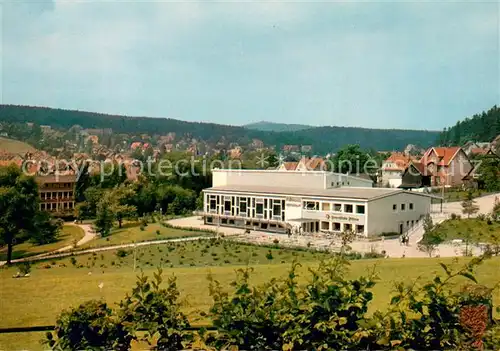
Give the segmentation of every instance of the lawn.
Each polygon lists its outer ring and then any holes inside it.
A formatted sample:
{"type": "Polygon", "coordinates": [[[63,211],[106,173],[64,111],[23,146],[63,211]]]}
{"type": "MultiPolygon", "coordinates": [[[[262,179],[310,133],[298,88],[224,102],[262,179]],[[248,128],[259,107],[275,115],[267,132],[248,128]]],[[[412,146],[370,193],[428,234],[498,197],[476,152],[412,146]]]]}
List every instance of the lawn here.
{"type": "Polygon", "coordinates": [[[12,139],[1,137],[0,138],[0,151],[3,151],[13,153],[24,154],[27,152],[31,151],[35,151],[35,148],[28,144],[24,142],[12,139]]]}
{"type": "MultiPolygon", "coordinates": [[[[13,251],[13,259],[25,257],[54,251],[63,247],[73,245],[74,241],[79,240],[83,237],[85,233],[80,227],[72,225],[64,225],[62,230],[59,236],[59,240],[53,243],[42,245],[38,245],[28,242],[24,242],[20,244],[14,246],[13,251]]],[[[2,247],[0,250],[0,261],[5,261],[7,256],[7,247],[2,247]]]]}
{"type": "Polygon", "coordinates": [[[435,231],[443,234],[446,242],[455,239],[466,239],[469,234],[471,242],[496,243],[500,243],[500,222],[490,222],[490,224],[485,220],[473,218],[469,219],[452,219],[444,221],[436,226],[435,231]]]}
{"type": "MultiPolygon", "coordinates": [[[[299,271],[301,281],[306,281],[307,268],[315,265],[327,254],[295,250],[252,246],[223,241],[200,240],[194,242],[174,243],[138,248],[135,255],[132,250],[124,252],[110,251],[102,254],[75,256],[75,265],[67,258],[52,262],[40,262],[33,266],[30,278],[12,279],[17,269],[13,267],[0,270],[0,298],[3,303],[0,327],[51,325],[61,310],[90,299],[103,299],[114,304],[131,291],[138,273],[142,270],[150,276],[159,264],[164,268],[164,276],[175,274],[182,297],[186,302],[184,309],[193,324],[204,324],[208,321],[200,318],[200,311],[207,311],[212,301],[208,293],[207,273],[211,273],[226,286],[234,279],[234,270],[249,264],[254,270],[252,277],[253,283],[262,283],[274,277],[285,277],[294,258],[303,264],[299,271]],[[134,255],[136,259],[136,271],[134,272],[134,255]]],[[[436,272],[441,272],[438,262],[452,263],[452,259],[405,259],[360,260],[351,262],[350,276],[355,277],[362,275],[375,265],[380,279],[374,290],[374,299],[371,304],[371,311],[387,308],[394,281],[408,281],[421,277],[430,277],[436,272]]],[[[44,333],[28,333],[26,338],[18,334],[0,334],[0,349],[14,349],[18,348],[41,349],[37,342],[44,333]]],[[[498,269],[500,258],[494,258],[479,267],[477,276],[479,281],[491,287],[499,280],[498,269]]],[[[497,292],[494,303],[499,304],[500,296],[497,292]]],[[[462,264],[468,259],[462,258],[458,264],[462,264]]]]}
{"type": "Polygon", "coordinates": [[[177,238],[195,236],[202,236],[209,235],[209,233],[198,231],[191,231],[166,227],[165,227],[159,223],[151,223],[142,229],[138,223],[132,222],[123,225],[123,227],[114,229],[109,236],[90,241],[81,248],[90,248],[107,246],[125,244],[129,243],[147,241],[177,238]]]}

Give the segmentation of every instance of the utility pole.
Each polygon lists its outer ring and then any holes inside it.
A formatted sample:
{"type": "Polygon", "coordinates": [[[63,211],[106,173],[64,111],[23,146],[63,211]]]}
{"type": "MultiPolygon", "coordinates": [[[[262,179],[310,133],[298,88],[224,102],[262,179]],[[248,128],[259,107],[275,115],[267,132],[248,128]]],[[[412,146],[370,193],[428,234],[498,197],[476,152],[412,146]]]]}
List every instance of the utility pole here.
{"type": "Polygon", "coordinates": [[[137,245],[138,244],[134,243],[134,254],[133,269],[134,273],[136,269],[136,265],[137,251],[137,245]]]}

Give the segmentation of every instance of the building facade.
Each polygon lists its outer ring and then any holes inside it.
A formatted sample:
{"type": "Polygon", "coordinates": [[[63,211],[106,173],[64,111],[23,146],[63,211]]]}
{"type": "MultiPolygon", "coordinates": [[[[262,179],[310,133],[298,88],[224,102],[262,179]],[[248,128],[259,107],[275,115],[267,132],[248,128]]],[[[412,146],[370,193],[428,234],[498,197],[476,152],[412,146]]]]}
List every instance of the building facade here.
{"type": "Polygon", "coordinates": [[[76,175],[49,175],[47,176],[37,176],[36,180],[39,186],[40,205],[40,210],[51,212],[64,214],[73,212],[75,203],[75,199],[74,190],[76,182],[76,175]]]}
{"type": "MultiPolygon", "coordinates": [[[[206,224],[237,227],[252,230],[260,230],[281,233],[313,233],[317,232],[334,233],[350,231],[366,237],[388,232],[396,232],[402,234],[418,224],[431,208],[431,197],[418,193],[409,192],[399,189],[392,189],[365,187],[358,185],[357,180],[345,175],[338,180],[345,184],[337,186],[337,181],[329,182],[339,174],[326,174],[322,177],[305,176],[300,184],[295,184],[298,178],[288,178],[288,172],[278,172],[278,176],[269,171],[241,171],[238,176],[233,171],[219,170],[214,172],[214,180],[213,187],[204,190],[204,206],[202,215],[206,224]]],[[[308,172],[315,174],[320,172],[308,172]]]]}

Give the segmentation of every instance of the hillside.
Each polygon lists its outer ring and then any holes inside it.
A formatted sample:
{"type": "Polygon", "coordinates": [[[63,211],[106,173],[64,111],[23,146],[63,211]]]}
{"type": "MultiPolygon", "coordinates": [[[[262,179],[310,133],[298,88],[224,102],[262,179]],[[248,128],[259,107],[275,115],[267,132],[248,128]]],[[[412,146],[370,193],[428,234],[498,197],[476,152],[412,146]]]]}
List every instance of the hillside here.
{"type": "Polygon", "coordinates": [[[315,127],[309,125],[295,124],[276,123],[274,122],[261,121],[244,125],[245,128],[250,129],[262,131],[279,132],[290,132],[303,130],[313,128],[315,127]]]}
{"type": "Polygon", "coordinates": [[[439,137],[439,143],[443,145],[460,145],[469,141],[486,142],[492,141],[497,135],[500,135],[500,108],[495,105],[490,109],[479,114],[476,114],[471,117],[466,118],[462,121],[458,121],[454,126],[444,130],[439,137]]]}
{"type": "Polygon", "coordinates": [[[402,149],[409,143],[425,147],[434,143],[440,132],[428,131],[371,129],[349,127],[322,127],[290,132],[281,132],[259,131],[237,126],[223,125],[212,123],[189,122],[167,118],[132,117],[89,112],[38,107],[9,105],[0,105],[0,121],[24,123],[33,122],[42,125],[50,125],[55,128],[62,128],[67,129],[74,125],[79,125],[85,128],[112,128],[115,133],[127,133],[135,135],[139,133],[160,134],[174,132],[179,136],[188,136],[211,143],[215,143],[222,140],[246,145],[250,143],[252,139],[260,139],[267,145],[275,145],[278,149],[287,144],[306,145],[312,145],[315,153],[322,154],[334,151],[347,144],[357,143],[363,148],[371,148],[379,150],[393,150],[402,149]]]}
{"type": "Polygon", "coordinates": [[[35,149],[30,145],[26,143],[16,140],[0,137],[0,153],[5,152],[14,153],[18,153],[23,154],[29,151],[34,151],[35,149]]]}

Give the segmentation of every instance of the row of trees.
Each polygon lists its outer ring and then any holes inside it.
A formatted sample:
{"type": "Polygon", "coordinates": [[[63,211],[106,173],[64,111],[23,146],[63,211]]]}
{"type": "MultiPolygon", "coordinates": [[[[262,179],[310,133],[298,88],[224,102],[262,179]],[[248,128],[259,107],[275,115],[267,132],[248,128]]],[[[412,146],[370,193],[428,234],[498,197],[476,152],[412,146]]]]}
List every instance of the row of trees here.
{"type": "Polygon", "coordinates": [[[20,170],[15,166],[10,166],[6,167],[0,167],[0,245],[7,245],[7,263],[11,263],[12,257],[13,245],[28,240],[38,244],[44,244],[56,241],[59,232],[62,227],[62,221],[54,219],[45,212],[39,210],[39,203],[38,186],[34,178],[23,175],[20,170]]]}
{"type": "Polygon", "coordinates": [[[330,261],[321,263],[317,269],[310,269],[307,284],[299,284],[299,264],[294,263],[285,280],[273,279],[260,286],[251,286],[251,269],[239,270],[230,292],[219,282],[209,276],[209,292],[213,300],[212,308],[203,316],[210,319],[216,331],[210,333],[202,329],[196,332],[182,311],[175,278],[171,277],[164,288],[160,270],[151,281],[143,275],[139,276],[135,288],[113,309],[102,301],[90,301],[70,310],[62,312],[58,319],[55,332],[47,334],[46,344],[56,350],[106,349],[130,350],[133,341],[145,341],[158,350],[204,349],[209,350],[387,350],[495,349],[500,343],[500,325],[492,320],[492,295],[496,287],[490,289],[478,284],[473,274],[475,267],[483,262],[485,257],[473,259],[462,268],[455,269],[442,263],[443,275],[437,275],[429,282],[416,281],[396,284],[387,310],[368,313],[378,279],[375,272],[353,279],[346,279],[347,261],[338,257],[330,261]],[[460,276],[468,279],[471,283],[457,291],[455,282],[460,276]]]}

